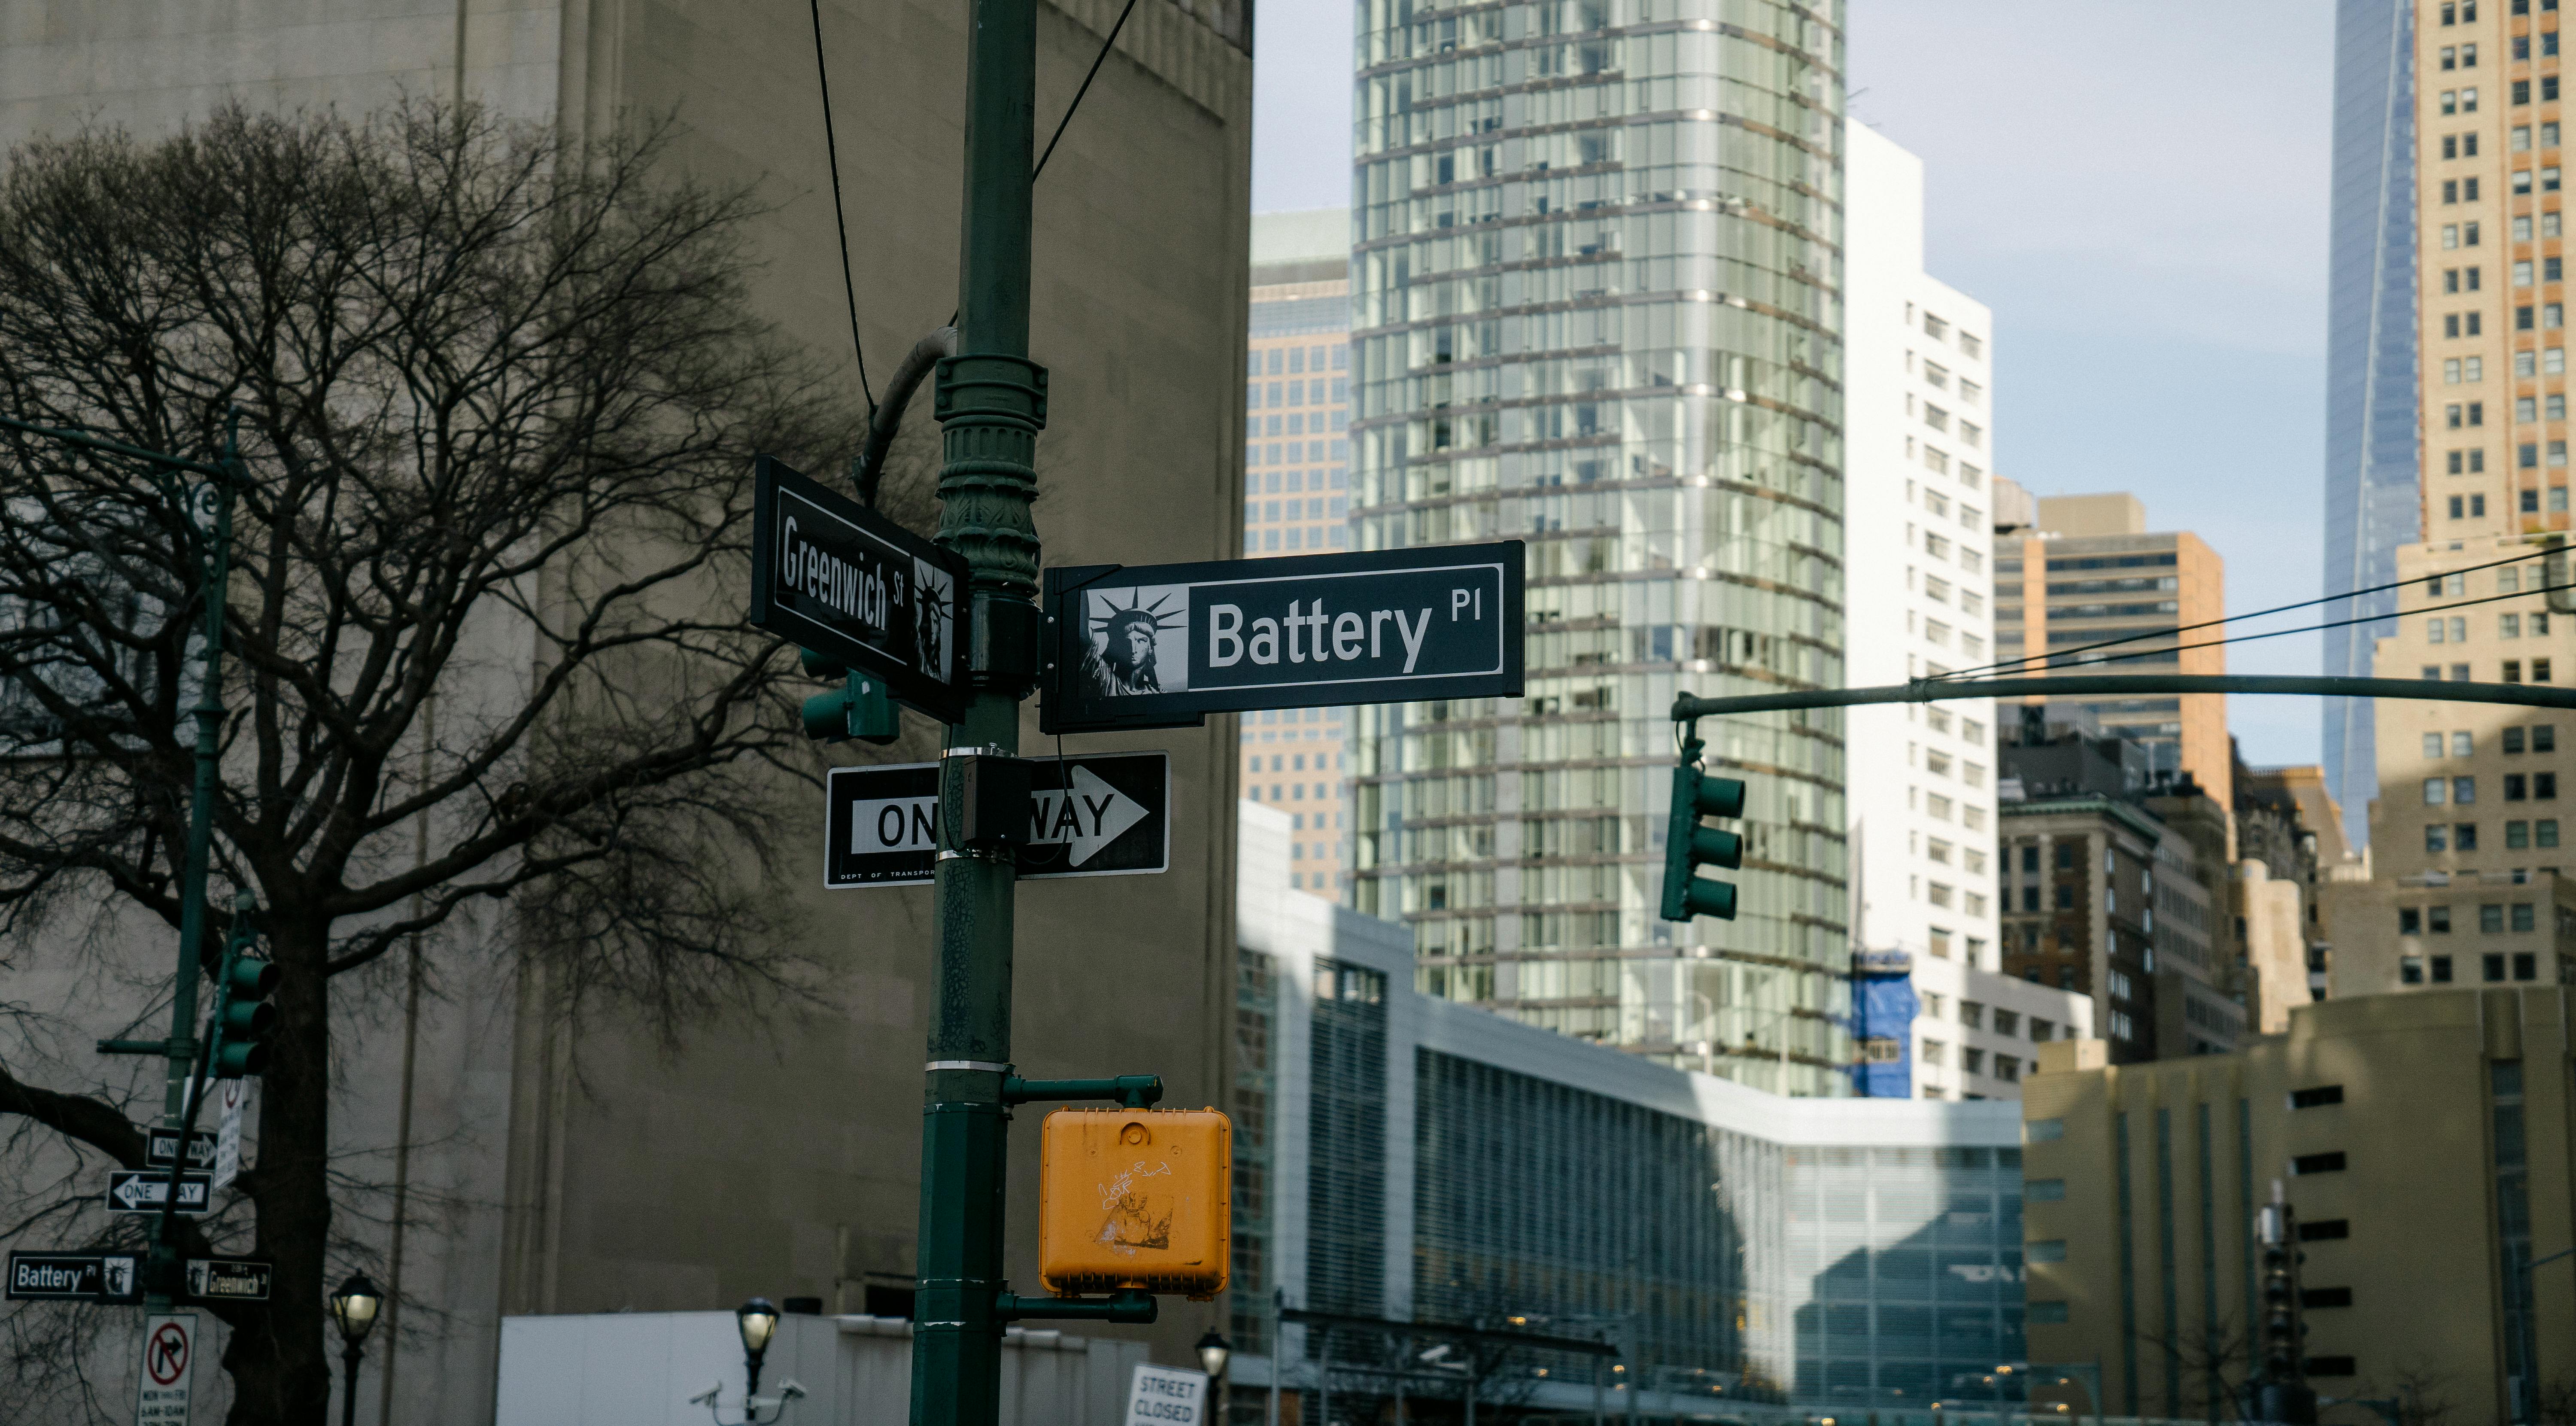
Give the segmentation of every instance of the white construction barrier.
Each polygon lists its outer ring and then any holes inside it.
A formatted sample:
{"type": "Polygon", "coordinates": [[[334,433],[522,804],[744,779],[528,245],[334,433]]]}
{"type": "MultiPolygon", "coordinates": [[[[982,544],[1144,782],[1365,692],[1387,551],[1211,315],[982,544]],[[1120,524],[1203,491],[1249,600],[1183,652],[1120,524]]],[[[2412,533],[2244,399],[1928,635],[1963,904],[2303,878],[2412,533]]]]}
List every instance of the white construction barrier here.
{"type": "MultiPolygon", "coordinates": [[[[745,1362],[732,1312],[512,1316],[503,1320],[495,1426],[736,1426],[744,1419],[745,1362]],[[703,1396],[716,1392],[712,1411],[703,1396]]],[[[793,1381],[805,1395],[785,1404],[776,1426],[904,1426],[909,1417],[911,1323],[898,1317],[782,1315],[764,1358],[759,1394],[768,1403],[793,1381]]],[[[1121,1426],[1133,1367],[1147,1360],[1145,1344],[1013,1328],[1005,1334],[1001,1426],[1121,1426]]],[[[764,1405],[764,1424],[783,1408],[764,1405]]]]}

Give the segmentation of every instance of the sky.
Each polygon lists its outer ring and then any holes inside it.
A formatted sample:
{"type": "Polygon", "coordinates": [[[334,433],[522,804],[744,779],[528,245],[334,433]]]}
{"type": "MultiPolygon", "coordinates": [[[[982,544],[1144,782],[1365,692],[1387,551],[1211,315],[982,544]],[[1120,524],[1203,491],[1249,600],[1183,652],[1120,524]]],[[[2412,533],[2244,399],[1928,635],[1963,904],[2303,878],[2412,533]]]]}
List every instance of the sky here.
{"type": "MultiPolygon", "coordinates": [[[[2333,9],[2328,0],[2087,0],[1848,0],[1850,112],[1925,161],[1927,268],[1994,310],[1995,469],[2043,495],[2128,489],[2145,501],[2151,528],[2193,530],[2224,558],[2231,614],[2314,598],[2321,588],[2323,385],[2333,9]]],[[[1274,0],[1256,10],[1254,211],[1340,206],[1349,202],[1350,7],[1331,0],[1274,0]]],[[[2320,713],[2314,699],[2231,698],[2230,722],[2250,763],[2316,762],[2320,713]]],[[[2231,648],[2231,672],[2304,673],[2320,666],[2314,634],[2231,648]]]]}

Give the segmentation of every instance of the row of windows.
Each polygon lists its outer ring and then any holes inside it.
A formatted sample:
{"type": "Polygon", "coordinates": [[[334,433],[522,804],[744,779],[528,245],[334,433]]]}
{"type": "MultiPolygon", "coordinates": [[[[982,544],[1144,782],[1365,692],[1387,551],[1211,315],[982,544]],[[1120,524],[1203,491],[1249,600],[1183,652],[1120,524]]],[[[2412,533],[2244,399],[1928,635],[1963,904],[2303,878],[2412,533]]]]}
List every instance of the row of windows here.
{"type": "MultiPolygon", "coordinates": [[[[2535,561],[2528,566],[2508,565],[2495,570],[2496,593],[2541,592],[2548,588],[2545,562],[2535,561]]],[[[2431,597],[2460,596],[2466,593],[2465,572],[2430,575],[2425,580],[2425,593],[2431,597]]]]}
{"type": "MultiPolygon", "coordinates": [[[[2497,632],[2500,639],[2520,639],[2527,628],[2531,637],[2547,637],[2550,631],[2549,616],[2545,611],[2506,613],[2498,615],[2497,632]]],[[[2467,642],[2467,616],[2431,616],[2425,620],[2428,643],[2434,644],[2467,642]]]]}
{"type": "MultiPolygon", "coordinates": [[[[2555,484],[2545,490],[2535,486],[2516,492],[2514,505],[2522,514],[2541,514],[2544,504],[2548,513],[2563,513],[2570,509],[2565,486],[2555,484]]],[[[2449,520],[2486,517],[2486,497],[2482,494],[2447,496],[2446,509],[2449,520]]],[[[2452,474],[2474,473],[2482,473],[2485,469],[2482,450],[2449,451],[2448,470],[2452,474]]],[[[2555,470],[2568,466],[2568,441],[2556,439],[2547,443],[2547,465],[2555,470]]],[[[2537,469],[2542,462],[2538,443],[2523,443],[2518,450],[2522,469],[2537,469]]]]}
{"type": "MultiPolygon", "coordinates": [[[[2477,907],[2478,929],[2481,934],[2529,933],[2538,929],[2535,903],[2521,902],[2508,904],[2486,903],[2477,907]]],[[[2399,909],[2400,935],[2449,934],[2452,930],[2452,906],[2434,905],[2422,908],[2404,907],[2399,909]]]]}
{"type": "MultiPolygon", "coordinates": [[[[1949,341],[1953,331],[1952,324],[1927,310],[1921,313],[1922,330],[1935,340],[1949,341]]],[[[1971,358],[1983,358],[1983,340],[1979,337],[1962,329],[1956,331],[1957,344],[1962,353],[1971,358]]],[[[1909,321],[1914,315],[1913,304],[1907,303],[1909,321]]]]}
{"type": "MultiPolygon", "coordinates": [[[[1334,377],[1328,386],[1321,378],[1310,383],[1303,380],[1275,381],[1247,384],[1247,408],[1255,410],[1270,407],[1334,403],[1346,403],[1348,399],[1348,378],[1334,377]]],[[[2557,260],[2551,259],[2553,269],[2557,260]]]]}
{"type": "MultiPolygon", "coordinates": [[[[2475,803],[2477,779],[2473,776],[2424,778],[2422,785],[2423,804],[2429,806],[2444,805],[2446,794],[2450,805],[2469,805],[2475,803]]],[[[2527,800],[2555,800],[2557,786],[2555,772],[2538,772],[2530,774],[2512,773],[2503,775],[2504,800],[2508,802],[2527,800]]]]}
{"type": "Polygon", "coordinates": [[[1245,494],[1281,493],[1283,486],[1288,493],[1344,489],[1347,483],[1347,467],[1335,467],[1328,471],[1322,469],[1255,472],[1247,473],[1245,494]]]}
{"type": "Polygon", "coordinates": [[[1338,438],[1328,441],[1311,441],[1286,443],[1272,442],[1265,445],[1246,444],[1246,465],[1276,465],[1288,463],[1335,461],[1341,462],[1349,460],[1347,440],[1338,438]]]}
{"type": "Polygon", "coordinates": [[[1294,412],[1284,416],[1247,416],[1246,434],[1248,438],[1264,436],[1322,434],[1327,431],[1342,432],[1348,429],[1348,412],[1337,408],[1328,413],[1321,411],[1312,413],[1294,412]]]}
{"type": "MultiPolygon", "coordinates": [[[[2554,725],[2509,726],[2501,732],[2501,748],[2504,753],[2518,755],[2525,752],[2546,753],[2555,751],[2554,725]]],[[[2440,731],[2423,734],[2422,751],[2425,759],[2438,759],[2445,756],[2460,757],[2474,756],[2476,739],[2470,731],[2454,731],[2447,738],[2440,731]]],[[[2536,624],[2534,633],[2545,632],[2545,624],[2536,624]]],[[[2538,622],[2546,616],[2533,615],[2538,622]]]]}
{"type": "MultiPolygon", "coordinates": [[[[2427,824],[2425,828],[2425,845],[2428,852],[2438,853],[2453,850],[2469,852],[2478,850],[2478,823],[2457,823],[2453,824],[2427,824]]],[[[2559,845],[2559,832],[2557,819],[2541,819],[2534,823],[2514,819],[2505,824],[2507,849],[2520,850],[2529,847],[2554,848],[2559,845]]]]}
{"type": "MultiPolygon", "coordinates": [[[[2529,982],[2537,980],[2538,958],[2535,952],[2484,954],[2479,958],[2483,980],[2490,983],[2505,982],[2509,969],[2512,981],[2529,982]]],[[[2400,968],[2401,983],[2411,985],[2428,983],[2445,984],[2454,982],[2453,957],[2448,955],[2401,956],[2400,968]]]]}
{"type": "MultiPolygon", "coordinates": [[[[2552,683],[2552,660],[2544,658],[2531,659],[2529,683],[2552,683]]],[[[2524,660],[2504,660],[2501,664],[2501,682],[2524,683],[2524,660]]],[[[2472,682],[2472,667],[2468,662],[2448,664],[2447,681],[2472,682]]],[[[2443,681],[2445,677],[2444,665],[2421,665],[2418,677],[2425,681],[2443,681]]]]}
{"type": "MultiPolygon", "coordinates": [[[[1251,351],[1248,356],[1247,375],[1255,376],[1325,370],[1329,351],[1330,369],[1337,371],[1347,370],[1349,363],[1349,347],[1345,342],[1296,348],[1278,348],[1251,351]]],[[[1274,382],[1270,389],[1270,404],[1278,404],[1278,385],[1274,382]]],[[[1342,381],[1336,379],[1334,401],[1342,400],[1342,381]]]]}
{"type": "Polygon", "coordinates": [[[1304,549],[1345,548],[1350,537],[1347,525],[1335,524],[1319,529],[1309,530],[1298,527],[1278,528],[1247,532],[1245,546],[1247,552],[1274,552],[1304,549]]]}

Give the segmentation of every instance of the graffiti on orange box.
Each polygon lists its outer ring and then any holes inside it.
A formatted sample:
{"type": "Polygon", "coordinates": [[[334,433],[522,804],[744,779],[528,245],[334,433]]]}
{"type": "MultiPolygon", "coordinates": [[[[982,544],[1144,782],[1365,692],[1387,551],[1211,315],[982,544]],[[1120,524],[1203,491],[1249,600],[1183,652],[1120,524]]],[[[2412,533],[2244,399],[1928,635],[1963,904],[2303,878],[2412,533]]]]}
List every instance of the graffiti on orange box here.
{"type": "Polygon", "coordinates": [[[1099,1239],[1102,1244],[1131,1254],[1140,1249],[1169,1249],[1177,1199],[1171,1184],[1160,1185],[1165,1191],[1158,1194],[1139,1184],[1139,1179],[1173,1176],[1168,1164],[1150,1166],[1140,1160],[1102,1187],[1102,1206],[1105,1216],[1099,1239]]]}

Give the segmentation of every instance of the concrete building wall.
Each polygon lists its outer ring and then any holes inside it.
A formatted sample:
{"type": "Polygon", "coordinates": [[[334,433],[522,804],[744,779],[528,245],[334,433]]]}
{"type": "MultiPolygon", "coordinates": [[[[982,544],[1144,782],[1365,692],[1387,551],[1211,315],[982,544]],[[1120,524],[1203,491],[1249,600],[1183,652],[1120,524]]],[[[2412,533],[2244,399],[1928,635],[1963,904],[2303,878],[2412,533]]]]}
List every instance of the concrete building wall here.
{"type": "MultiPolygon", "coordinates": [[[[570,1026],[539,1014],[546,988],[492,975],[510,951],[490,933],[435,960],[417,1037],[412,1211],[431,1216],[408,1240],[395,1418],[469,1422],[489,1418],[498,1314],[724,1307],[748,1295],[812,1295],[849,1310],[909,1288],[932,929],[928,892],[799,889],[826,988],[820,1005],[717,1023],[673,1051],[607,1016],[570,1026]]],[[[849,349],[810,19],[803,11],[622,0],[540,6],[488,3],[94,5],[36,1],[0,13],[0,138],[102,123],[167,134],[231,97],[272,109],[333,106],[354,116],[409,96],[474,96],[512,115],[599,135],[620,116],[676,115],[675,170],[759,187],[760,310],[828,362],[849,349]]],[[[1035,516],[1051,564],[1225,559],[1241,553],[1242,357],[1246,342],[1250,100],[1249,7],[1238,0],[1149,0],[1129,19],[1037,188],[1033,356],[1052,373],[1035,516]]],[[[1098,740],[1093,747],[1163,747],[1173,756],[1173,870],[1151,881],[1073,880],[1032,885],[1019,896],[1016,1023],[1019,1064],[1033,1075],[1161,1072],[1176,1103],[1224,1103],[1229,1069],[1237,728],[1222,717],[1206,728],[1098,740]]],[[[862,338],[875,379],[955,309],[965,10],[932,0],[848,0],[823,7],[862,338]]],[[[390,1162],[405,1025],[380,1014],[345,1027],[336,1133],[355,1153],[390,1162]]],[[[1039,7],[1041,125],[1064,113],[1121,9],[1115,0],[1064,0],[1039,7]]],[[[1035,1149],[1021,1136],[1008,1189],[1014,1279],[1034,1284],[1035,1149]]],[[[1173,1301],[1152,1330],[1110,1329],[1177,1363],[1216,1313],[1173,1301]]],[[[937,449],[925,393],[896,456],[918,473],[937,449]]],[[[831,756],[919,761],[935,733],[915,718],[899,747],[831,756]]],[[[382,1252],[382,1233],[361,1216],[351,1228],[367,1251],[382,1252]]],[[[362,1392],[361,1421],[379,1420],[373,1389],[362,1392]]]]}
{"type": "MultiPolygon", "coordinates": [[[[2307,1375],[2322,1394],[2350,1399],[2392,1395],[2409,1373],[2466,1420],[2511,1420],[2509,1385],[2528,1359],[2533,1382],[2564,1379],[2576,1366],[2576,1279],[2547,1264],[2523,1279],[2521,1265],[2576,1239],[2576,1197],[2571,1197],[2570,991],[2544,988],[2325,1001],[2291,1010],[2288,1032],[2231,1055],[2145,1065],[2106,1065],[2099,1045],[2052,1046],[2024,1096],[2031,1358],[2104,1362],[2111,1412],[2199,1417],[2209,1399],[2207,1333],[2238,1343],[2255,1310],[2251,1216],[2278,1184],[2303,1226],[2307,1375]]],[[[2326,1418],[2338,1423],[2364,1420],[2349,1404],[2326,1418]]],[[[2241,1344],[2228,1374],[2243,1375],[2241,1344]]]]}

